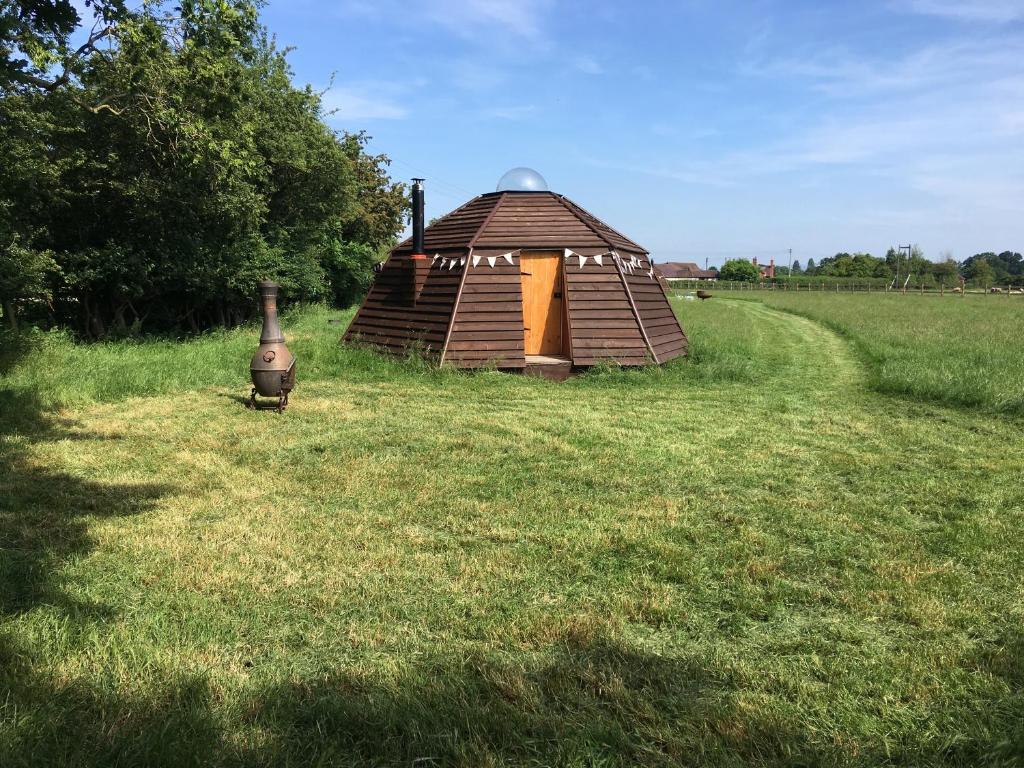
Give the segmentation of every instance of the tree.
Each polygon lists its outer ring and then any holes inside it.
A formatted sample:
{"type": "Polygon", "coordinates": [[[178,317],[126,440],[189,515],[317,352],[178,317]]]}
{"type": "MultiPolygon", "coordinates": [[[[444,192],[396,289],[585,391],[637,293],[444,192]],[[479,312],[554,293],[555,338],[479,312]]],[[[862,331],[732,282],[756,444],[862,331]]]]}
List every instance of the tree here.
{"type": "Polygon", "coordinates": [[[0,247],[6,264],[17,258],[28,276],[18,287],[0,283],[4,301],[27,302],[26,291],[39,289],[39,274],[46,275],[55,318],[93,337],[140,328],[197,330],[242,321],[255,310],[254,285],[261,279],[277,279],[289,299],[350,301],[365,283],[380,253],[393,242],[405,215],[404,187],[389,180],[386,157],[366,154],[366,135],[336,135],[323,123],[319,93],[293,86],[287,61],[259,25],[255,4],[245,0],[183,0],[172,18],[154,3],[115,19],[111,50],[93,52],[61,87],[9,90],[0,101],[0,247]]]}
{"type": "Polygon", "coordinates": [[[752,262],[740,259],[732,259],[725,262],[719,272],[719,279],[726,281],[755,282],[760,278],[760,270],[752,262]]]}
{"type": "Polygon", "coordinates": [[[794,260],[792,266],[792,270],[791,275],[798,275],[802,273],[801,266],[799,260],[794,260]]]}
{"type": "Polygon", "coordinates": [[[94,23],[84,42],[76,48],[70,48],[69,39],[82,21],[72,0],[6,0],[0,3],[0,92],[12,90],[35,90],[53,92],[72,83],[81,70],[89,56],[97,52],[97,44],[114,34],[116,21],[127,16],[124,0],[84,0],[84,8],[92,12],[94,23]]]}
{"type": "Polygon", "coordinates": [[[807,263],[805,274],[810,275],[816,274],[817,268],[814,259],[810,258],[807,263]]]}
{"type": "Polygon", "coordinates": [[[963,271],[964,276],[975,284],[983,288],[988,288],[993,282],[995,273],[989,260],[984,258],[985,254],[981,254],[980,257],[976,256],[966,261],[963,271]]]}
{"type": "Polygon", "coordinates": [[[822,260],[818,267],[818,274],[840,277],[855,277],[866,278],[875,276],[880,265],[884,267],[884,261],[865,253],[850,254],[846,253],[840,253],[822,260]]]}
{"type": "Polygon", "coordinates": [[[959,275],[958,265],[954,259],[951,252],[947,251],[942,254],[942,260],[932,266],[932,273],[936,281],[941,286],[951,285],[959,275]]]}
{"type": "Polygon", "coordinates": [[[46,235],[57,197],[56,192],[60,173],[66,166],[62,159],[54,156],[46,141],[54,127],[48,116],[33,108],[35,99],[31,97],[11,96],[0,100],[0,304],[8,324],[16,330],[19,305],[51,297],[51,279],[57,270],[52,251],[47,248],[46,235]]]}
{"type": "Polygon", "coordinates": [[[1013,276],[1024,276],[1024,258],[1020,252],[1005,251],[998,254],[997,259],[1005,266],[1007,274],[1013,276]]]}

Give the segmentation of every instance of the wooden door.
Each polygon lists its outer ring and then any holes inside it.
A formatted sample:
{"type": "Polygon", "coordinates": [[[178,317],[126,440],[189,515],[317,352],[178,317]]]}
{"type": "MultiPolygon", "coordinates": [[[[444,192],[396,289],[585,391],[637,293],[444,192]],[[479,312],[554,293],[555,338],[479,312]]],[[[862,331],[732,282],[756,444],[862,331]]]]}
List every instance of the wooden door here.
{"type": "Polygon", "coordinates": [[[562,339],[563,305],[562,252],[522,252],[520,258],[522,293],[523,297],[524,351],[526,355],[561,355],[563,350],[562,339]]]}

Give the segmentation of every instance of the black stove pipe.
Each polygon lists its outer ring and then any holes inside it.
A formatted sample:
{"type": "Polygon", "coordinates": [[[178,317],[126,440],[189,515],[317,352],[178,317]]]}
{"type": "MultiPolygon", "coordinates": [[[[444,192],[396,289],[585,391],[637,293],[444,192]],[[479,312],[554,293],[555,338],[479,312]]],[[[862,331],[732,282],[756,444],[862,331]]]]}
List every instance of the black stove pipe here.
{"type": "Polygon", "coordinates": [[[413,254],[424,254],[424,196],[423,183],[424,179],[414,177],[412,189],[412,200],[413,254]]]}

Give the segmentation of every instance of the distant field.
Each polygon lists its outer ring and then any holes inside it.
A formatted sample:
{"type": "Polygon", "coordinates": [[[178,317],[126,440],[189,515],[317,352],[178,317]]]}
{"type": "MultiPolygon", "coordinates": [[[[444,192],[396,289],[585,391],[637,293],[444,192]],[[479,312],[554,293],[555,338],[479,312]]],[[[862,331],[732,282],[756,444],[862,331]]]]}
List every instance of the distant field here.
{"type": "MultiPolygon", "coordinates": [[[[492,372],[439,371],[338,345],[348,314],[313,308],[285,315],[283,327],[298,360],[299,382],[288,414],[252,413],[242,407],[257,329],[240,329],[181,344],[160,341],[79,346],[60,334],[4,341],[0,380],[0,766],[55,765],[698,766],[1017,766],[1024,751],[1024,498],[1019,450],[1022,423],[1014,415],[880,395],[865,384],[876,376],[869,353],[816,322],[760,301],[675,302],[693,342],[693,357],[644,371],[599,370],[561,384],[492,372]]],[[[856,313],[887,312],[943,350],[931,326],[988,328],[984,307],[965,306],[950,324],[931,306],[881,302],[848,305],[848,324],[899,341],[883,322],[856,313]]]]}
{"type": "Polygon", "coordinates": [[[827,325],[852,341],[861,359],[867,364],[869,385],[881,392],[917,399],[1020,415],[1024,413],[1024,296],[983,296],[953,297],[908,295],[807,293],[759,291],[748,294],[770,306],[803,315],[827,325]]]}

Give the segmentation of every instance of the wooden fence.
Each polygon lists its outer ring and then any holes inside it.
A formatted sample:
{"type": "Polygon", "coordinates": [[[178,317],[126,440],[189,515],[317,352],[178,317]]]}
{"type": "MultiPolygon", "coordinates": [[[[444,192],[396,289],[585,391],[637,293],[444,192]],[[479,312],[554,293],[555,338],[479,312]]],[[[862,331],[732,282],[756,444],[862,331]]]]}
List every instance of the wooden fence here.
{"type": "MultiPolygon", "coordinates": [[[[753,282],[698,280],[668,280],[668,286],[673,294],[681,294],[698,290],[732,292],[755,291],[782,291],[847,293],[851,292],[935,295],[958,295],[962,293],[959,285],[953,286],[922,283],[901,288],[891,288],[891,281],[862,280],[839,278],[816,279],[803,278],[791,280],[768,280],[753,282]]],[[[1024,295],[1024,283],[985,287],[968,285],[963,293],[990,295],[1024,295]]]]}

